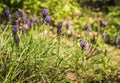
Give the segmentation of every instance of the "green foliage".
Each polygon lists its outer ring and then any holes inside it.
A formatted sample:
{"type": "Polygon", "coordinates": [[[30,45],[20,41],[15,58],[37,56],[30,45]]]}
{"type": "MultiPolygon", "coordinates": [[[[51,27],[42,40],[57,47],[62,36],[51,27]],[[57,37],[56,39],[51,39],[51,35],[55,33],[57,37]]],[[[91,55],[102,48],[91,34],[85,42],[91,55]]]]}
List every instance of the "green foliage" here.
{"type": "MultiPolygon", "coordinates": [[[[120,15],[119,7],[109,7],[109,12],[107,15],[101,11],[97,12],[97,14],[89,9],[83,8],[83,10],[76,1],[72,0],[16,0],[5,0],[0,2],[0,13],[4,8],[9,7],[9,9],[13,11],[18,10],[25,9],[25,12],[27,12],[27,18],[34,16],[40,18],[41,26],[37,26],[37,23],[33,23],[33,27],[24,30],[18,29],[17,33],[20,40],[19,42],[19,46],[17,46],[12,33],[12,23],[5,23],[6,27],[4,31],[0,30],[0,82],[5,83],[22,83],[27,82],[38,83],[36,82],[45,83],[50,82],[55,83],[62,82],[60,83],[75,82],[85,83],[94,82],[107,82],[116,81],[120,79],[119,74],[120,69],[119,68],[120,56],[118,56],[120,51],[119,47],[113,45],[115,41],[116,34],[119,30],[120,23],[119,22],[119,13],[120,15]],[[57,36],[56,28],[52,25],[46,24],[42,24],[41,21],[43,20],[41,16],[41,12],[43,8],[47,8],[49,10],[49,14],[52,20],[56,22],[57,21],[63,21],[62,33],[57,36]],[[89,47],[91,45],[93,46],[86,50],[81,50],[79,39],[85,39],[88,43],[89,47]],[[68,19],[70,22],[69,35],[66,31],[65,23],[68,19]],[[107,21],[108,23],[106,27],[102,27],[99,22],[101,19],[107,21]],[[87,32],[85,29],[85,24],[88,23],[91,25],[91,32],[87,32]],[[105,31],[107,35],[106,40],[102,39],[102,33],[105,31]],[[87,56],[90,56],[90,58],[86,59],[87,56]],[[97,54],[92,54],[97,51],[97,54]],[[89,51],[88,55],[86,53],[89,51]]],[[[98,1],[102,2],[103,0],[91,0],[94,2],[98,1]]],[[[20,24],[19,29],[20,27],[25,24],[20,24]]],[[[91,1],[89,0],[82,0],[85,1],[91,1]]],[[[0,26],[1,29],[1,23],[0,26]]]]}
{"type": "Polygon", "coordinates": [[[34,14],[39,14],[40,11],[42,11],[42,8],[47,8],[52,16],[53,16],[53,18],[58,20],[59,19],[62,17],[66,18],[70,18],[71,17],[73,12],[75,11],[79,12],[80,10],[80,9],[76,7],[80,6],[73,0],[65,0],[63,3],[63,0],[58,0],[60,1],[56,0],[28,0],[30,1],[26,0],[12,0],[8,1],[1,1],[0,3],[2,8],[0,9],[1,12],[3,9],[3,8],[8,7],[11,9],[9,10],[13,10],[26,9],[29,13],[34,12],[34,14]]]}

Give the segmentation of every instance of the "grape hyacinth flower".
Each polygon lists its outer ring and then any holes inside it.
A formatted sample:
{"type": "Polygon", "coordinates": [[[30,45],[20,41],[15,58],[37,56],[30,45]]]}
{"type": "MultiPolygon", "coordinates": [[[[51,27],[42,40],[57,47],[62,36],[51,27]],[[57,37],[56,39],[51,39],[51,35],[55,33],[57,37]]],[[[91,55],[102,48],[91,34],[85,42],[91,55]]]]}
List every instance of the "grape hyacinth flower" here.
{"type": "Polygon", "coordinates": [[[15,36],[17,34],[17,30],[18,26],[17,25],[13,25],[12,30],[13,35],[15,36]]]}
{"type": "Polygon", "coordinates": [[[107,22],[106,22],[102,20],[100,20],[100,25],[104,27],[107,26],[107,22]]]}
{"type": "Polygon", "coordinates": [[[50,21],[50,16],[47,15],[45,19],[46,23],[49,23],[50,21]]]}
{"type": "Polygon", "coordinates": [[[14,16],[14,17],[16,21],[19,17],[19,12],[17,11],[15,11],[14,16]]]}
{"type": "Polygon", "coordinates": [[[36,24],[37,23],[39,23],[39,20],[37,16],[35,19],[36,24]]]}
{"type": "Polygon", "coordinates": [[[11,19],[11,17],[10,12],[8,8],[5,8],[3,11],[3,13],[7,20],[10,21],[11,19]]]}
{"type": "Polygon", "coordinates": [[[7,8],[6,7],[3,11],[3,13],[8,19],[8,17],[10,13],[9,9],[7,8]]]}
{"type": "Polygon", "coordinates": [[[27,20],[24,10],[21,11],[22,17],[22,21],[25,25],[26,24],[27,20]]]}
{"type": "Polygon", "coordinates": [[[83,39],[81,40],[80,41],[80,46],[82,49],[83,50],[86,48],[87,44],[87,42],[83,39]]]}
{"type": "Polygon", "coordinates": [[[57,27],[56,25],[57,30],[57,33],[60,34],[61,33],[62,23],[63,22],[58,22],[57,27]]]}
{"type": "Polygon", "coordinates": [[[90,24],[86,23],[85,25],[85,29],[89,32],[91,31],[91,27],[90,24]]]}
{"type": "Polygon", "coordinates": [[[27,23],[30,28],[32,28],[32,24],[29,20],[27,23]]]}
{"type": "Polygon", "coordinates": [[[34,17],[32,17],[29,19],[32,24],[34,20],[34,17]]]}
{"type": "Polygon", "coordinates": [[[23,15],[22,20],[24,24],[25,24],[27,20],[25,15],[24,17],[23,15]]]}
{"type": "Polygon", "coordinates": [[[47,9],[43,9],[42,12],[43,19],[45,19],[45,18],[48,14],[48,10],[47,9]]]}
{"type": "Polygon", "coordinates": [[[21,12],[22,16],[25,16],[25,11],[23,9],[21,12]]]}
{"type": "Polygon", "coordinates": [[[5,25],[2,25],[1,28],[2,31],[6,30],[5,29],[5,25]]]}
{"type": "Polygon", "coordinates": [[[61,29],[62,27],[62,22],[58,22],[57,27],[56,25],[57,29],[61,29]]]}
{"type": "Polygon", "coordinates": [[[11,21],[11,15],[9,15],[7,19],[9,20],[7,21],[11,21]]]}
{"type": "Polygon", "coordinates": [[[68,20],[65,25],[67,30],[69,29],[70,23],[68,20]]]}

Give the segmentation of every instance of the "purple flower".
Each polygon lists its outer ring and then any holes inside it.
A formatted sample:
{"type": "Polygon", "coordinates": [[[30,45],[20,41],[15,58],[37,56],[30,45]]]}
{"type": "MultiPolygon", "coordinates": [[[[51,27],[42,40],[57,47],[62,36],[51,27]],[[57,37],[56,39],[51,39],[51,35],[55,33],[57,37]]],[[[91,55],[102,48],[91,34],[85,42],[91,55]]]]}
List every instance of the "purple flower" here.
{"type": "Polygon", "coordinates": [[[17,25],[13,25],[12,30],[13,35],[16,35],[18,26],[17,25]]]}
{"type": "Polygon", "coordinates": [[[32,28],[32,24],[29,20],[27,23],[30,28],[32,28]]]}
{"type": "Polygon", "coordinates": [[[16,21],[19,17],[19,12],[17,11],[15,11],[14,16],[14,17],[16,21]]]}
{"type": "Polygon", "coordinates": [[[89,32],[91,31],[91,27],[90,24],[86,23],[85,25],[85,29],[89,32]]]}
{"type": "Polygon", "coordinates": [[[10,12],[8,8],[5,8],[3,11],[3,13],[8,21],[12,20],[11,19],[11,17],[10,12]]]}
{"type": "Polygon", "coordinates": [[[34,19],[34,17],[31,17],[30,20],[31,23],[33,23],[34,19]]]}
{"type": "Polygon", "coordinates": [[[5,29],[5,25],[2,25],[1,28],[3,32],[5,29]]]}
{"type": "Polygon", "coordinates": [[[9,20],[7,21],[11,21],[11,15],[9,15],[7,19],[9,20]]]}
{"type": "Polygon", "coordinates": [[[87,42],[83,39],[81,40],[80,41],[80,46],[82,49],[83,51],[87,45],[87,42]]]}
{"type": "Polygon", "coordinates": [[[35,19],[36,24],[37,23],[39,23],[39,20],[37,16],[35,19]]]}
{"type": "Polygon", "coordinates": [[[70,22],[66,22],[66,26],[65,24],[67,31],[70,25],[70,22]]]}
{"type": "Polygon", "coordinates": [[[6,8],[3,10],[3,14],[7,17],[9,16],[10,12],[8,8],[6,8]]]}
{"type": "Polygon", "coordinates": [[[27,19],[26,21],[26,16],[23,16],[22,19],[23,23],[26,23],[27,19]]]}
{"type": "Polygon", "coordinates": [[[22,16],[25,16],[25,11],[23,9],[21,12],[22,16]]]}
{"type": "Polygon", "coordinates": [[[57,34],[60,35],[62,26],[62,22],[58,22],[57,27],[56,25],[57,30],[57,34]]]}
{"type": "Polygon", "coordinates": [[[62,27],[62,22],[58,22],[57,26],[56,27],[57,29],[61,29],[62,27]]]}
{"type": "Polygon", "coordinates": [[[47,9],[43,9],[42,12],[43,18],[45,18],[48,14],[48,10],[47,9]]]}
{"type": "Polygon", "coordinates": [[[49,23],[50,21],[50,16],[47,15],[45,19],[46,23],[49,23]]]}
{"type": "Polygon", "coordinates": [[[100,25],[104,27],[107,25],[107,22],[100,20],[100,25]]]}

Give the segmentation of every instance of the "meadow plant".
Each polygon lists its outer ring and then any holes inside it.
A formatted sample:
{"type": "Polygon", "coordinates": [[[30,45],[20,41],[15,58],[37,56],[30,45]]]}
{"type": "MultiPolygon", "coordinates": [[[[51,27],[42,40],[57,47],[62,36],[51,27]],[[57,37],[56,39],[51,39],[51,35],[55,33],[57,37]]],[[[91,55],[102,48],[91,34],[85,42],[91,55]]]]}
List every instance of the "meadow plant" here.
{"type": "Polygon", "coordinates": [[[22,21],[25,25],[27,21],[27,20],[26,16],[24,16],[22,17],[22,21]]]}
{"type": "Polygon", "coordinates": [[[25,11],[23,9],[21,12],[22,16],[26,16],[25,11]]]}
{"type": "Polygon", "coordinates": [[[30,17],[29,21],[31,22],[29,23],[33,23],[34,21],[34,17],[30,17]]]}
{"type": "Polygon", "coordinates": [[[48,23],[50,22],[50,16],[47,15],[45,18],[45,22],[48,23]]]}
{"type": "Polygon", "coordinates": [[[10,12],[8,8],[5,8],[3,11],[3,14],[7,17],[5,18],[9,18],[10,12]]]}
{"type": "Polygon", "coordinates": [[[42,11],[43,21],[45,19],[48,14],[48,10],[44,8],[42,11]]]}
{"type": "Polygon", "coordinates": [[[22,19],[22,21],[25,25],[27,22],[27,18],[24,10],[21,11],[22,19]]]}
{"type": "Polygon", "coordinates": [[[30,28],[32,28],[33,24],[29,21],[27,23],[30,28]]]}
{"type": "Polygon", "coordinates": [[[81,41],[80,39],[80,46],[83,51],[86,47],[87,45],[87,44],[86,40],[82,39],[81,41]]]}
{"type": "Polygon", "coordinates": [[[8,8],[5,8],[3,11],[3,16],[4,14],[5,18],[7,21],[11,21],[11,17],[10,12],[8,8]]]}
{"type": "Polygon", "coordinates": [[[66,29],[67,30],[68,30],[70,26],[70,22],[68,20],[65,25],[66,29]]]}
{"type": "Polygon", "coordinates": [[[60,49],[61,39],[60,35],[61,36],[62,23],[63,22],[58,22],[58,24],[56,26],[57,30],[57,34],[58,46],[58,61],[57,65],[59,65],[61,61],[60,56],[60,49]]]}
{"type": "Polygon", "coordinates": [[[45,7],[42,11],[42,19],[43,23],[42,21],[43,26],[43,30],[44,32],[44,27],[47,22],[47,25],[50,21],[50,16],[48,14],[48,9],[45,9],[45,7]]]}
{"type": "Polygon", "coordinates": [[[85,30],[89,32],[91,31],[91,27],[90,24],[86,23],[85,26],[85,30]]]}
{"type": "MultiPolygon", "coordinates": [[[[22,82],[26,82],[26,83],[30,82],[37,83],[37,82],[44,83],[51,82],[55,83],[59,82],[65,78],[65,81],[61,81],[64,83],[71,81],[69,80],[68,79],[66,73],[72,73],[68,71],[71,71],[77,74],[74,75],[73,73],[68,76],[73,76],[69,79],[76,77],[74,82],[78,82],[77,83],[81,82],[81,80],[85,80],[83,83],[87,83],[86,79],[87,80],[96,79],[101,78],[102,80],[106,76],[112,76],[108,74],[108,69],[111,73],[113,71],[110,71],[116,69],[114,68],[110,68],[112,67],[110,63],[109,64],[110,59],[105,59],[108,57],[103,54],[99,56],[101,52],[100,48],[103,48],[104,44],[105,43],[101,43],[101,40],[97,40],[97,44],[94,45],[88,42],[87,43],[88,39],[82,39],[79,41],[79,45],[77,45],[76,41],[68,40],[64,38],[67,38],[62,35],[63,22],[58,22],[56,26],[57,34],[57,44],[56,41],[56,37],[54,37],[54,33],[52,33],[53,38],[48,34],[45,39],[43,39],[41,34],[39,34],[44,32],[44,25],[47,30],[47,28],[44,24],[46,23],[49,24],[51,20],[51,18],[49,14],[48,13],[48,9],[43,9],[41,13],[42,14],[42,18],[38,17],[35,18],[30,15],[26,15],[25,11],[23,9],[19,15],[19,11],[15,11],[15,13],[10,15],[10,12],[8,8],[3,9],[3,15],[8,19],[13,20],[10,25],[9,23],[5,25],[4,22],[1,27],[2,31],[6,32],[5,35],[7,36],[3,37],[5,36],[0,37],[0,51],[0,58],[1,62],[0,64],[2,68],[0,69],[0,73],[2,73],[0,76],[0,82],[3,81],[3,83],[22,82]],[[41,21],[44,21],[40,28],[41,29],[43,26],[43,31],[41,32],[37,31],[38,29],[36,31],[33,29],[29,30],[29,28],[38,28],[38,25],[39,27],[41,21]],[[13,49],[12,39],[12,35],[13,37],[17,48],[18,46],[19,50],[13,49]],[[20,28],[23,32],[26,28],[27,25],[28,27],[28,33],[24,35],[22,35],[20,30],[20,28]],[[12,27],[12,34],[8,32],[11,30],[11,25],[12,27]],[[11,56],[10,60],[8,60],[9,55],[10,56],[11,56]],[[85,59],[84,55],[86,58],[83,62],[83,56],[85,59]],[[32,25],[37,24],[36,27],[32,25]],[[92,58],[91,56],[96,56],[96,57],[92,58]],[[11,17],[11,15],[13,15],[13,19],[11,17]],[[5,30],[5,27],[9,29],[5,30]],[[61,39],[65,39],[62,42],[61,39]],[[97,47],[101,47],[98,49],[97,47]],[[89,58],[89,60],[86,59],[89,58]],[[53,56],[56,55],[58,56],[53,56]]],[[[89,32],[91,31],[91,25],[87,23],[84,26],[86,31],[89,32]]],[[[101,20],[99,24],[103,27],[107,27],[107,22],[101,20]]],[[[68,20],[65,24],[66,31],[67,30],[68,30],[70,26],[70,22],[68,20]]],[[[119,39],[118,34],[115,39],[115,45],[119,45],[119,39]]],[[[105,29],[102,35],[101,35],[104,40],[105,40],[106,36],[105,29]]],[[[47,27],[51,27],[50,25],[47,27]]],[[[90,35],[88,38],[90,39],[90,35]]]]}
{"type": "Polygon", "coordinates": [[[106,21],[100,20],[100,24],[102,27],[106,27],[108,23],[106,21]]]}
{"type": "Polygon", "coordinates": [[[58,22],[57,27],[56,25],[57,31],[58,36],[61,34],[62,22],[58,22]]]}
{"type": "Polygon", "coordinates": [[[19,12],[17,11],[15,11],[14,14],[14,19],[17,20],[18,20],[19,16],[19,12]]]}

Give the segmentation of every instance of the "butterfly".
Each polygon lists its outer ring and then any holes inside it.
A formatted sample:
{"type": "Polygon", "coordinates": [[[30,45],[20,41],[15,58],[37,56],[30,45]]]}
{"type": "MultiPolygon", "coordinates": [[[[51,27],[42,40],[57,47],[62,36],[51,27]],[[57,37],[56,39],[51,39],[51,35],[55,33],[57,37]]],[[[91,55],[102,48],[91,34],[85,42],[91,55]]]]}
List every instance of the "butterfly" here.
{"type": "Polygon", "coordinates": [[[82,39],[79,41],[81,49],[85,54],[85,56],[86,60],[94,56],[100,55],[102,53],[106,54],[107,51],[105,49],[105,52],[104,52],[96,47],[90,43],[89,44],[86,40],[82,39]]]}

